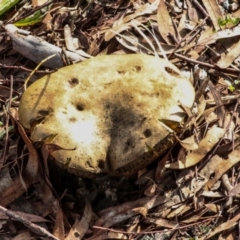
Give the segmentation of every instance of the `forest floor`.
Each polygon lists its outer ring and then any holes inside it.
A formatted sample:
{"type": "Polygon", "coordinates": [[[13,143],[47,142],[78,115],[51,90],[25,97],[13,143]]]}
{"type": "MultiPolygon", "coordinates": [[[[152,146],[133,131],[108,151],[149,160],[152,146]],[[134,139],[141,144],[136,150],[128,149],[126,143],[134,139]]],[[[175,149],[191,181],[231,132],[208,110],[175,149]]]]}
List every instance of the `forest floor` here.
{"type": "Polygon", "coordinates": [[[222,239],[233,240],[240,239],[240,137],[239,133],[240,125],[240,90],[240,37],[240,8],[237,1],[183,0],[170,1],[150,0],[94,0],[70,1],[25,0],[21,1],[0,1],[0,18],[2,22],[0,36],[0,169],[0,239],[86,239],[90,240],[105,239],[136,239],[140,240],[167,239],[197,240],[212,239],[222,239]],[[46,174],[43,162],[49,154],[48,149],[36,149],[18,120],[18,105],[26,87],[39,78],[59,68],[57,63],[48,59],[49,65],[43,65],[46,58],[55,46],[62,50],[61,67],[99,55],[142,53],[161,57],[167,59],[180,69],[191,81],[196,91],[195,110],[188,112],[189,124],[184,129],[173,147],[144,169],[132,176],[86,179],[71,175],[54,166],[50,166],[50,175],[46,174]],[[35,50],[45,41],[50,44],[35,55],[35,50]],[[74,52],[74,59],[69,58],[65,51],[74,52]],[[33,36],[32,41],[28,40],[28,36],[33,36]]]}

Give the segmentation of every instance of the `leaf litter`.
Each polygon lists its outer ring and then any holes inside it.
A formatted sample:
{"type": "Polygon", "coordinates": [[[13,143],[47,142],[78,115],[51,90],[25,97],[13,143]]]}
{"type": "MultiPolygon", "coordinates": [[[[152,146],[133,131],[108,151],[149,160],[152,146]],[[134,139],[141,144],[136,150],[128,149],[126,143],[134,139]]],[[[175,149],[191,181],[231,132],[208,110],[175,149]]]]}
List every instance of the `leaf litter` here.
{"type": "MultiPolygon", "coordinates": [[[[0,3],[0,16],[2,23],[0,37],[0,124],[1,157],[0,206],[1,235],[6,239],[18,238],[63,239],[211,239],[236,239],[240,236],[238,222],[240,218],[239,209],[239,138],[239,93],[239,38],[240,32],[238,3],[225,1],[158,1],[104,1],[100,0],[88,1],[70,1],[66,2],[33,0],[28,2],[16,0],[16,6],[11,8],[5,0],[0,3]],[[196,90],[196,114],[188,114],[188,120],[183,132],[174,146],[154,163],[130,177],[89,180],[70,176],[61,170],[51,166],[46,166],[46,159],[50,153],[47,145],[40,150],[29,141],[28,135],[18,122],[17,109],[26,78],[30,75],[29,83],[60,66],[64,66],[101,54],[125,54],[133,52],[157,55],[168,59],[183,71],[193,75],[193,84],[196,90]],[[49,59],[49,64],[34,70],[48,56],[58,53],[57,60],[49,59]],[[33,54],[37,44],[42,48],[39,55],[33,54]],[[34,15],[38,10],[42,15],[34,15]],[[206,76],[202,79],[203,71],[206,76]]],[[[60,146],[50,146],[52,151],[60,146]]]]}

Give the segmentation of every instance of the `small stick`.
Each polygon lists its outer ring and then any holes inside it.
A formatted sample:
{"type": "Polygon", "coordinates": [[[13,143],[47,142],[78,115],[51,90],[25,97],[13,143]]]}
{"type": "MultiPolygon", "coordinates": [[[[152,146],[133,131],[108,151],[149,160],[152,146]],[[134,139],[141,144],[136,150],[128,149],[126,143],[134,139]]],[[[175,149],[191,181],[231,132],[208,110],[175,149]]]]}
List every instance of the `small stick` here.
{"type": "Polygon", "coordinates": [[[28,82],[33,75],[39,68],[42,64],[56,55],[57,54],[54,54],[50,56],[41,61],[36,67],[30,74],[26,80],[25,80],[24,85],[24,89],[26,92],[27,84],[28,82]]]}
{"type": "Polygon", "coordinates": [[[20,215],[13,211],[7,209],[1,206],[0,207],[0,211],[7,215],[10,218],[14,220],[22,223],[23,224],[32,231],[42,236],[48,237],[50,239],[54,240],[58,240],[60,239],[54,236],[45,229],[29,221],[24,217],[20,215]]]}

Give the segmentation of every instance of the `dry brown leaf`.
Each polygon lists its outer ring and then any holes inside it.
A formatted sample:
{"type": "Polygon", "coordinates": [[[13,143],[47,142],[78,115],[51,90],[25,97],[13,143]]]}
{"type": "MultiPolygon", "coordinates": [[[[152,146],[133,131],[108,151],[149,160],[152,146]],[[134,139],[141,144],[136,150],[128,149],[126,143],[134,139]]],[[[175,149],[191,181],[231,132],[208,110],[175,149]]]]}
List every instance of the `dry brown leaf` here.
{"type": "Polygon", "coordinates": [[[13,240],[32,240],[33,238],[32,233],[31,235],[30,231],[26,231],[22,232],[16,236],[11,239],[13,240]]]}
{"type": "Polygon", "coordinates": [[[85,206],[83,214],[81,220],[76,220],[70,231],[65,239],[66,240],[72,240],[77,239],[75,240],[80,240],[83,238],[87,231],[89,227],[89,223],[90,223],[92,216],[92,211],[90,202],[87,200],[85,200],[85,206]]]}
{"type": "Polygon", "coordinates": [[[219,235],[218,240],[235,240],[237,235],[238,235],[236,227],[235,229],[231,229],[230,231],[225,231],[219,235]]]}
{"type": "Polygon", "coordinates": [[[107,30],[105,34],[104,39],[105,41],[109,41],[114,37],[116,36],[114,35],[121,33],[123,31],[128,29],[129,27],[130,29],[130,23],[128,22],[129,23],[124,23],[122,18],[121,18],[114,22],[114,23],[111,29],[107,30]]]}
{"type": "Polygon", "coordinates": [[[188,14],[189,20],[190,20],[196,23],[199,21],[198,15],[196,10],[193,6],[192,2],[189,1],[191,0],[186,0],[186,1],[188,8],[188,14]]]}
{"type": "Polygon", "coordinates": [[[49,238],[55,240],[59,240],[59,239],[55,237],[44,228],[36,224],[29,221],[29,219],[25,218],[21,215],[19,215],[15,212],[11,210],[9,210],[1,206],[0,207],[0,211],[5,213],[9,218],[13,220],[21,223],[31,230],[32,231],[37,233],[41,235],[46,238],[49,238]]]}
{"type": "Polygon", "coordinates": [[[182,140],[178,140],[178,141],[181,145],[183,147],[187,150],[194,150],[198,149],[198,144],[196,143],[194,135],[191,136],[182,140]]]}
{"type": "Polygon", "coordinates": [[[151,219],[149,219],[149,222],[156,224],[158,226],[172,229],[177,227],[178,223],[174,221],[167,220],[162,218],[153,219],[155,218],[151,219]]]}
{"type": "Polygon", "coordinates": [[[223,55],[223,53],[221,59],[217,62],[217,66],[224,69],[225,68],[229,67],[233,62],[240,54],[240,41],[238,41],[238,42],[234,44],[231,48],[227,49],[227,53],[223,55]]]}
{"type": "Polygon", "coordinates": [[[136,214],[140,214],[144,217],[146,217],[148,212],[148,210],[144,207],[138,207],[140,208],[136,208],[132,209],[132,211],[138,213],[136,214]]]}
{"type": "Polygon", "coordinates": [[[106,239],[117,239],[115,240],[120,239],[127,239],[129,238],[125,235],[121,233],[115,232],[113,232],[109,231],[108,233],[107,231],[107,236],[105,237],[101,237],[97,239],[93,239],[96,240],[101,239],[99,240],[106,239]]]}
{"type": "Polygon", "coordinates": [[[189,30],[186,29],[186,23],[188,19],[187,15],[187,11],[185,9],[182,14],[181,18],[179,22],[178,27],[177,29],[181,37],[185,37],[187,33],[189,30]]]}
{"type": "Polygon", "coordinates": [[[143,15],[150,14],[157,9],[157,5],[158,1],[153,2],[155,3],[150,4],[148,3],[144,5],[139,8],[133,13],[126,16],[122,19],[122,18],[114,22],[113,27],[107,30],[104,37],[104,40],[107,41],[111,40],[116,34],[128,29],[129,28],[131,24],[130,21],[138,17],[143,15]]]}
{"type": "Polygon", "coordinates": [[[63,148],[55,144],[51,143],[47,143],[48,141],[51,142],[51,138],[52,139],[57,136],[56,135],[54,136],[49,136],[49,139],[45,141],[44,139],[44,143],[45,142],[41,147],[41,151],[43,159],[45,173],[47,177],[49,177],[48,160],[49,156],[55,151],[60,150],[74,150],[74,147],[73,149],[69,149],[63,148]]]}
{"type": "Polygon", "coordinates": [[[209,151],[211,151],[214,146],[219,140],[223,135],[225,131],[224,129],[214,126],[207,132],[207,133],[205,137],[200,141],[198,149],[194,150],[186,156],[186,159],[172,163],[166,165],[167,168],[179,169],[183,169],[194,165],[198,163],[200,161],[206,156],[209,151]]]}
{"type": "Polygon", "coordinates": [[[65,232],[63,218],[63,212],[61,208],[62,207],[59,207],[56,215],[55,224],[53,230],[53,235],[58,238],[62,240],[63,238],[64,240],[65,232]]]}
{"type": "Polygon", "coordinates": [[[216,204],[210,203],[209,204],[205,204],[206,208],[207,208],[211,211],[215,213],[219,213],[219,212],[221,208],[221,206],[216,204]]]}
{"type": "Polygon", "coordinates": [[[200,122],[205,121],[208,123],[215,121],[217,121],[217,116],[214,111],[215,111],[217,107],[210,107],[212,108],[208,108],[203,112],[198,121],[198,123],[202,123],[200,122]]]}
{"type": "Polygon", "coordinates": [[[129,218],[137,214],[132,211],[133,208],[141,207],[145,207],[148,210],[161,204],[167,203],[170,207],[171,206],[177,203],[174,202],[169,200],[172,200],[164,196],[156,196],[156,195],[153,197],[149,197],[141,198],[135,201],[127,202],[118,206],[114,207],[111,207],[107,209],[102,210],[99,214],[101,217],[95,222],[95,226],[102,226],[109,227],[113,225],[129,218]]]}
{"type": "Polygon", "coordinates": [[[237,26],[231,29],[227,29],[220,31],[216,33],[214,33],[214,31],[210,29],[205,30],[207,31],[204,35],[204,31],[203,33],[199,39],[197,45],[206,45],[214,43],[218,40],[221,39],[229,38],[233,37],[238,36],[240,35],[240,26],[237,26]]]}
{"type": "Polygon", "coordinates": [[[206,101],[203,95],[201,95],[198,100],[198,104],[197,106],[198,110],[196,118],[197,121],[202,115],[203,114],[206,107],[206,101]]]}
{"type": "Polygon", "coordinates": [[[173,36],[175,36],[175,32],[172,21],[171,16],[170,16],[166,6],[165,2],[162,0],[159,5],[157,15],[157,20],[159,32],[162,37],[165,41],[166,43],[171,44],[172,44],[171,38],[169,36],[170,33],[173,36]]]}
{"type": "Polygon", "coordinates": [[[227,172],[230,168],[240,161],[239,155],[240,153],[240,147],[237,148],[237,149],[232,152],[228,155],[228,159],[227,160],[223,160],[220,164],[218,164],[217,168],[215,170],[215,174],[213,178],[208,181],[205,187],[205,190],[207,190],[211,189],[216,182],[221,178],[223,174],[227,172]]]}
{"type": "Polygon", "coordinates": [[[225,194],[219,191],[203,191],[201,195],[209,198],[218,198],[225,197],[225,194]]]}
{"type": "Polygon", "coordinates": [[[48,2],[48,0],[32,0],[32,1],[33,8],[35,8],[44,4],[48,2]]]}
{"type": "Polygon", "coordinates": [[[219,24],[218,23],[218,19],[223,17],[216,0],[202,0],[203,4],[205,7],[211,19],[213,24],[216,31],[220,30],[219,24]]]}
{"type": "Polygon", "coordinates": [[[156,191],[157,185],[156,184],[152,184],[146,188],[144,192],[144,195],[148,197],[150,197],[154,196],[156,191]]]}
{"type": "Polygon", "coordinates": [[[116,38],[118,42],[126,48],[132,51],[137,53],[140,52],[139,44],[139,40],[138,39],[135,35],[128,31],[125,31],[125,32],[121,34],[117,34],[116,38]]]}
{"type": "Polygon", "coordinates": [[[182,204],[172,211],[167,215],[167,218],[170,219],[175,217],[185,212],[189,211],[192,207],[190,204],[185,203],[183,204],[182,204]]]}
{"type": "MultiPolygon", "coordinates": [[[[148,46],[147,47],[147,51],[147,52],[151,52],[151,50],[152,49],[152,52],[157,58],[158,56],[158,55],[156,51],[156,49],[150,40],[149,37],[147,37],[145,33],[139,28],[141,27],[138,27],[138,25],[150,32],[143,24],[141,24],[136,20],[132,20],[131,23],[135,30],[141,35],[148,46]],[[152,48],[151,49],[149,49],[148,48],[152,48]]],[[[163,51],[163,55],[166,60],[168,60],[164,52],[163,51]]],[[[154,37],[153,33],[152,36],[154,37]]],[[[157,40],[156,41],[157,43],[157,40]]]]}
{"type": "Polygon", "coordinates": [[[216,234],[228,229],[233,228],[237,223],[238,225],[238,222],[240,218],[240,213],[236,215],[236,216],[229,220],[223,223],[218,226],[208,234],[206,235],[208,236],[204,236],[200,238],[198,239],[200,240],[211,239],[215,234],[216,236],[216,234]]]}
{"type": "Polygon", "coordinates": [[[28,162],[23,172],[21,178],[20,176],[13,180],[13,182],[9,185],[5,186],[5,188],[1,190],[0,199],[0,205],[5,206],[6,206],[24,193],[28,187],[36,181],[37,181],[38,168],[39,164],[38,155],[36,150],[32,144],[32,143],[26,134],[23,128],[20,123],[17,122],[19,121],[14,121],[17,125],[19,132],[21,135],[28,149],[29,153],[29,155],[28,162]],[[21,181],[23,180],[24,182],[21,181]]]}
{"type": "Polygon", "coordinates": [[[162,175],[165,168],[165,164],[168,159],[168,157],[170,153],[171,150],[170,150],[162,157],[161,161],[158,162],[158,165],[155,172],[155,179],[157,183],[158,181],[158,183],[162,181],[162,175]]]}
{"type": "Polygon", "coordinates": [[[153,13],[153,12],[157,10],[157,5],[158,7],[159,0],[157,0],[155,1],[151,4],[147,3],[138,8],[133,14],[128,15],[127,14],[124,18],[123,22],[126,23],[136,18],[144,15],[148,15],[153,13]]]}
{"type": "Polygon", "coordinates": [[[209,211],[205,208],[203,208],[196,214],[189,215],[191,216],[181,221],[183,223],[189,224],[190,223],[194,223],[198,222],[205,213],[209,211]]]}
{"type": "Polygon", "coordinates": [[[216,89],[216,88],[210,80],[208,84],[210,90],[212,94],[217,107],[216,110],[216,112],[220,128],[221,126],[222,128],[224,123],[225,109],[223,103],[221,99],[221,95],[220,94],[216,89]]]}
{"type": "Polygon", "coordinates": [[[232,196],[235,196],[239,194],[240,192],[240,184],[237,184],[237,185],[233,187],[231,191],[228,193],[232,196]]]}
{"type": "MultiPolygon", "coordinates": [[[[31,222],[37,223],[44,222],[48,222],[50,221],[40,216],[39,216],[32,214],[26,213],[18,211],[15,211],[13,212],[20,216],[27,219],[31,222]]],[[[0,212],[0,218],[1,220],[5,219],[9,219],[9,217],[5,214],[2,212],[0,212]]]]}

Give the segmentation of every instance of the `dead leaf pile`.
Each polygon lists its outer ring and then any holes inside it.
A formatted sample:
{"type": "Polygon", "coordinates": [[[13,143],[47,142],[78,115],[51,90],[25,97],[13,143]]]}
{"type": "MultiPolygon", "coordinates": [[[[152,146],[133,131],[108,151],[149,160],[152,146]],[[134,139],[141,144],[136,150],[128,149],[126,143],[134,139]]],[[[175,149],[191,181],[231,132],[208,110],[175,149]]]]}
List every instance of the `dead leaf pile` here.
{"type": "Polygon", "coordinates": [[[30,1],[0,1],[0,20],[2,21],[0,37],[0,167],[0,223],[1,237],[5,239],[73,239],[158,239],[238,239],[240,235],[239,225],[240,213],[239,205],[240,181],[240,138],[239,134],[240,112],[239,100],[240,94],[239,66],[240,44],[240,10],[238,1],[184,0],[159,1],[161,0],[127,1],[123,0],[61,1],[34,0],[30,1]],[[143,53],[162,57],[172,62],[189,78],[196,90],[195,104],[192,110],[179,103],[188,116],[181,132],[179,132],[175,145],[156,161],[133,176],[121,178],[114,176],[89,180],[73,176],[52,165],[48,157],[51,152],[63,146],[49,145],[42,147],[29,141],[29,136],[18,122],[18,105],[25,86],[30,84],[36,79],[63,66],[72,64],[97,55],[143,53]],[[8,2],[14,2],[15,6],[9,6],[8,2]]]}

